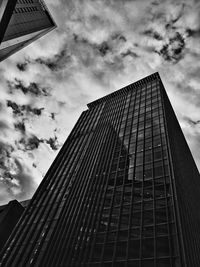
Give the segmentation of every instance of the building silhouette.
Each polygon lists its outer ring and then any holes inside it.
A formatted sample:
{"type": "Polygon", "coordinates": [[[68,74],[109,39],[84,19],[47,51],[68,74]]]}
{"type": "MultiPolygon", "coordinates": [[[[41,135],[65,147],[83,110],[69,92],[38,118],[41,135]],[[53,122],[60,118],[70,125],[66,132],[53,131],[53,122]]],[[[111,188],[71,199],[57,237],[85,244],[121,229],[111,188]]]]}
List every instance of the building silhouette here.
{"type": "Polygon", "coordinates": [[[16,200],[12,200],[14,201],[10,201],[8,204],[0,206],[0,251],[5,244],[9,237],[13,229],[16,225],[24,210],[23,206],[16,200]]]}
{"type": "Polygon", "coordinates": [[[166,267],[183,267],[200,266],[200,176],[192,156],[168,98],[161,80],[159,74],[155,73],[87,105],[89,109],[83,112],[29,204],[21,219],[1,253],[1,266],[13,267],[34,266],[79,266],[166,267]]]}
{"type": "Polygon", "coordinates": [[[43,0],[0,0],[0,61],[5,59],[14,53],[18,51],[37,39],[41,37],[56,27],[56,25],[43,0]]]}

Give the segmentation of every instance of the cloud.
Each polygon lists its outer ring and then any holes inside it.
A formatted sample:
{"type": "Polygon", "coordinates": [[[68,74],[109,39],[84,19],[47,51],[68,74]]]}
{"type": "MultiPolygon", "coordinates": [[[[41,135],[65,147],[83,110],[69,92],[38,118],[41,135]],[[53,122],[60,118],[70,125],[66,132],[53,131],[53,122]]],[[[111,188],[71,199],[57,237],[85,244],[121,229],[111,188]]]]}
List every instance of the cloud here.
{"type": "Polygon", "coordinates": [[[21,121],[14,124],[15,129],[20,131],[24,134],[26,131],[26,129],[24,121],[21,121]]]}
{"type": "Polygon", "coordinates": [[[55,136],[54,138],[50,137],[52,138],[48,138],[50,139],[45,141],[47,142],[45,143],[49,144],[52,150],[58,150],[60,147],[61,146],[58,142],[58,138],[55,136]]]}
{"type": "Polygon", "coordinates": [[[43,108],[33,108],[29,105],[19,105],[16,103],[9,100],[7,102],[7,106],[12,108],[13,112],[14,115],[25,116],[27,116],[31,114],[32,115],[40,116],[41,115],[43,110],[45,109],[43,108]]]}
{"type": "Polygon", "coordinates": [[[26,96],[26,94],[30,94],[37,97],[42,96],[48,96],[51,94],[47,91],[49,90],[48,88],[44,88],[39,85],[39,84],[34,82],[30,82],[28,86],[24,86],[26,85],[22,82],[24,81],[18,80],[16,77],[15,80],[11,82],[12,81],[8,81],[8,85],[9,87],[10,93],[14,93],[15,90],[19,90],[23,92],[26,96]]]}
{"type": "Polygon", "coordinates": [[[31,197],[33,192],[36,188],[37,186],[33,178],[30,174],[28,174],[29,170],[23,166],[19,159],[16,158],[13,153],[14,149],[11,145],[0,142],[0,189],[1,187],[0,192],[1,192],[0,197],[0,202],[4,202],[7,200],[16,198],[20,199],[27,198],[31,197]]]}
{"type": "Polygon", "coordinates": [[[57,54],[51,58],[46,58],[44,57],[40,58],[36,58],[35,61],[37,63],[44,65],[52,71],[58,71],[60,69],[64,68],[65,64],[67,64],[71,59],[70,55],[67,54],[67,50],[65,48],[62,50],[57,54]]]}
{"type": "Polygon", "coordinates": [[[42,139],[40,139],[34,135],[33,135],[29,137],[23,137],[19,140],[18,145],[20,150],[21,149],[25,151],[31,151],[37,149],[38,149],[39,145],[44,142],[42,139]]]}
{"type": "Polygon", "coordinates": [[[149,37],[153,38],[160,41],[161,40],[163,40],[163,37],[157,32],[151,29],[147,29],[149,30],[145,30],[143,33],[143,34],[148,36],[149,37]]]}
{"type": "Polygon", "coordinates": [[[19,70],[23,72],[27,70],[29,62],[30,61],[26,60],[25,61],[21,63],[22,62],[17,63],[16,65],[19,70]]]}
{"type": "Polygon", "coordinates": [[[167,43],[163,45],[163,47],[158,52],[166,61],[170,61],[174,63],[176,63],[184,57],[184,55],[185,41],[183,37],[179,32],[175,32],[173,37],[170,37],[167,43]]]}
{"type": "Polygon", "coordinates": [[[185,117],[185,119],[190,126],[195,126],[200,124],[200,120],[195,121],[189,118],[190,117],[185,117]]]}
{"type": "Polygon", "coordinates": [[[129,49],[128,50],[122,53],[121,52],[122,57],[130,56],[131,57],[136,58],[139,56],[137,54],[129,49]]]}

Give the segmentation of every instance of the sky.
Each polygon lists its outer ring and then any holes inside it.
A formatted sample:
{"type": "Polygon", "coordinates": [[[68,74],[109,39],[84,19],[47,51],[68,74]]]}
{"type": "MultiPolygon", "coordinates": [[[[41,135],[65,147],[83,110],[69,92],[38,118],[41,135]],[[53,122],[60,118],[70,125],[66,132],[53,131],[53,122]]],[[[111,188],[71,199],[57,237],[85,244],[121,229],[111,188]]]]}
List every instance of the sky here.
{"type": "Polygon", "coordinates": [[[194,0],[84,0],[45,0],[47,5],[58,26],[56,29],[6,60],[0,63],[0,195],[0,204],[6,203],[13,199],[22,200],[31,198],[73,127],[82,111],[87,109],[87,103],[123,87],[155,72],[159,72],[167,92],[199,170],[200,170],[200,46],[200,0],[194,0]]]}

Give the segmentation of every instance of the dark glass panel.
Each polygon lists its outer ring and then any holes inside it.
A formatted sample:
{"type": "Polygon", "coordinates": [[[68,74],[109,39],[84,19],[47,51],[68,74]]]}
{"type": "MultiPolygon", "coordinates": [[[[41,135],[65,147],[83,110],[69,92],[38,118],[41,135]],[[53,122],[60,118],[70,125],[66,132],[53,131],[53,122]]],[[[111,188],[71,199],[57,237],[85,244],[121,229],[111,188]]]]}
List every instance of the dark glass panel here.
{"type": "Polygon", "coordinates": [[[145,238],[154,237],[154,226],[143,226],[143,237],[145,238]]]}
{"type": "Polygon", "coordinates": [[[131,259],[135,259],[139,258],[140,254],[140,241],[139,239],[137,240],[130,240],[129,245],[129,258],[131,259]]]}
{"type": "Polygon", "coordinates": [[[170,263],[170,259],[158,259],[157,262],[157,266],[162,267],[170,267],[171,266],[170,263]]]}
{"type": "Polygon", "coordinates": [[[102,253],[103,245],[101,244],[97,244],[94,246],[93,255],[92,257],[94,261],[99,261],[101,257],[102,253]]]}
{"type": "Polygon", "coordinates": [[[114,243],[107,243],[106,245],[105,243],[104,252],[104,258],[103,256],[104,260],[112,260],[114,249],[114,243]]]}
{"type": "Polygon", "coordinates": [[[166,210],[163,208],[158,208],[160,209],[156,209],[156,223],[158,224],[167,222],[167,217],[166,210]]]}
{"type": "Polygon", "coordinates": [[[125,259],[126,255],[127,247],[127,242],[119,242],[117,243],[116,254],[116,258],[119,259],[125,259]]]}
{"type": "Polygon", "coordinates": [[[143,214],[143,225],[146,225],[144,226],[149,225],[153,225],[154,221],[153,214],[153,210],[145,210],[145,212],[143,214]]]}
{"type": "Polygon", "coordinates": [[[147,260],[142,260],[142,267],[155,267],[154,262],[154,260],[153,259],[149,259],[147,260]]]}
{"type": "Polygon", "coordinates": [[[142,258],[149,258],[154,256],[154,239],[152,238],[144,238],[146,239],[142,239],[142,258]]]}
{"type": "Polygon", "coordinates": [[[164,237],[158,237],[156,238],[157,254],[158,257],[167,256],[169,256],[170,252],[169,251],[169,240],[167,236],[162,236],[164,237]]]}
{"type": "Polygon", "coordinates": [[[129,260],[127,264],[127,267],[139,267],[140,266],[140,262],[136,260],[129,260]]]}

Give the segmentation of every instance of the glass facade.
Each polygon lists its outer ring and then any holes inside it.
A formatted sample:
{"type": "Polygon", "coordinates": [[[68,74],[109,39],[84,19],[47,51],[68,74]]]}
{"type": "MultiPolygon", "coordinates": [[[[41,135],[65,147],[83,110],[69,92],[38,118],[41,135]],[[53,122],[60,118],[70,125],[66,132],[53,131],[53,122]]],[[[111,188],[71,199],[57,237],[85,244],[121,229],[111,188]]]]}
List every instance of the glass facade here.
{"type": "MultiPolygon", "coordinates": [[[[89,109],[83,112],[68,138],[35,194],[30,204],[12,235],[2,254],[1,266],[88,266],[163,267],[199,266],[191,265],[186,252],[187,243],[183,237],[181,211],[178,206],[174,167],[169,137],[165,103],[167,103],[165,91],[158,73],[156,73],[87,105],[89,109]]],[[[173,114],[172,108],[167,104],[173,114]]]]}
{"type": "Polygon", "coordinates": [[[7,5],[4,12],[7,19],[2,18],[0,22],[0,27],[5,27],[4,33],[0,33],[2,35],[0,39],[1,40],[0,51],[0,61],[27,45],[31,42],[37,39],[56,27],[55,23],[48,10],[46,6],[42,0],[7,0],[7,5]],[[12,5],[9,3],[12,2],[12,5]]]}

